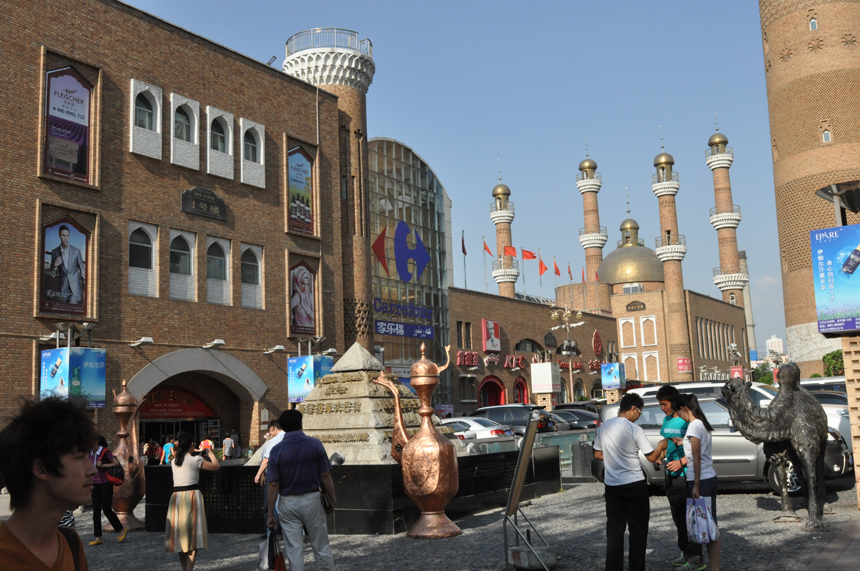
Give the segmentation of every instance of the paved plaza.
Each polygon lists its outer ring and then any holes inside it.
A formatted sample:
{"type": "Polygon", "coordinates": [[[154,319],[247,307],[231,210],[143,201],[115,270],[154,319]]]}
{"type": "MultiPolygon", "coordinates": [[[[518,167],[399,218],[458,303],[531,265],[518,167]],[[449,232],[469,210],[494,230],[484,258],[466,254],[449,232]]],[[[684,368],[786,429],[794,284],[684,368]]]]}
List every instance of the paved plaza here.
{"type": "MultiPolygon", "coordinates": [[[[828,482],[828,502],[835,512],[824,517],[828,530],[807,532],[800,524],[773,524],[772,519],[779,515],[779,500],[765,484],[723,484],[719,498],[719,513],[723,539],[723,571],[785,570],[846,571],[845,563],[860,564],[860,529],[853,476],[828,482]]],[[[338,571],[372,570],[376,571],[441,569],[479,571],[504,569],[502,552],[501,511],[495,510],[458,520],[464,534],[455,538],[436,541],[407,539],[403,534],[396,536],[332,536],[332,542],[338,571]]],[[[602,483],[565,485],[565,492],[533,500],[524,510],[551,544],[559,550],[560,560],[555,569],[562,571],[597,571],[603,569],[605,550],[605,516],[602,483]]],[[[86,548],[90,566],[94,571],[120,568],[124,571],[164,570],[179,571],[177,555],[163,553],[162,534],[141,532],[130,535],[124,544],[115,544],[113,534],[107,534],[103,546],[86,548]]],[[[255,535],[211,534],[209,550],[201,550],[195,570],[253,571],[260,539],[255,535]]],[[[651,498],[651,518],[648,547],[648,571],[672,569],[669,562],[678,556],[674,529],[665,497],[655,496],[651,498]]],[[[85,512],[78,520],[77,529],[87,542],[92,537],[91,512],[85,512]]],[[[313,561],[308,548],[305,561],[313,561]]]]}

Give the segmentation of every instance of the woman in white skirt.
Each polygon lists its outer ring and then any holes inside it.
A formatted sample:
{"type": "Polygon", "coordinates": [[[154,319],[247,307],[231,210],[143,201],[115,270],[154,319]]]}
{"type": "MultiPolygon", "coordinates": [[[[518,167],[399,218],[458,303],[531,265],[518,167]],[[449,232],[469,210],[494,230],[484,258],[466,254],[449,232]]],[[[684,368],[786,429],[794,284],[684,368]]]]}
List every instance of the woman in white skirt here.
{"type": "Polygon", "coordinates": [[[178,443],[175,448],[175,456],[171,464],[174,488],[168,507],[165,536],[165,548],[168,553],[178,553],[182,571],[193,571],[197,549],[208,548],[208,532],[202,494],[198,486],[200,470],[218,471],[220,467],[218,460],[211,452],[194,449],[193,436],[189,433],[180,433],[177,438],[178,443]],[[192,450],[200,455],[190,455],[192,450]]]}

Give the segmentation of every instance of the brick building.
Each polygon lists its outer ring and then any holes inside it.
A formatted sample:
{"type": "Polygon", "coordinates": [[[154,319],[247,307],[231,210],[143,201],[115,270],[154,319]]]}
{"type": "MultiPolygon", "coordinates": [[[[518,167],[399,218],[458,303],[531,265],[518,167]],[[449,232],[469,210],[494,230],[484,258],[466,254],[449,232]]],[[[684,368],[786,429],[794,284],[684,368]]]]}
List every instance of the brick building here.
{"type": "MultiPolygon", "coordinates": [[[[11,414],[19,397],[39,394],[40,352],[56,345],[43,337],[62,326],[68,333],[91,327],[71,344],[106,349],[107,396],[125,380],[138,399],[150,394],[153,402],[143,420],[144,435],[158,437],[180,429],[218,438],[232,425],[240,430],[242,444],[258,442],[261,417],[277,415],[287,404],[287,355],[296,353],[298,340],[325,336],[324,347],[342,352],[351,340],[371,344],[368,224],[360,206],[366,204],[366,149],[363,98],[374,72],[369,42],[339,30],[330,41],[339,56],[313,68],[325,90],[131,7],[111,0],[84,0],[56,24],[45,21],[57,4],[43,1],[10,4],[2,23],[4,56],[0,67],[16,84],[6,95],[0,129],[7,141],[4,196],[7,213],[0,248],[3,267],[0,298],[3,392],[0,415],[11,414]],[[280,344],[286,352],[263,353],[280,344]],[[345,45],[335,35],[350,36],[345,45]]],[[[102,433],[112,435],[118,427],[109,409],[92,411],[102,433]]],[[[304,52],[300,34],[288,48],[288,62],[295,62],[304,52]]]]}

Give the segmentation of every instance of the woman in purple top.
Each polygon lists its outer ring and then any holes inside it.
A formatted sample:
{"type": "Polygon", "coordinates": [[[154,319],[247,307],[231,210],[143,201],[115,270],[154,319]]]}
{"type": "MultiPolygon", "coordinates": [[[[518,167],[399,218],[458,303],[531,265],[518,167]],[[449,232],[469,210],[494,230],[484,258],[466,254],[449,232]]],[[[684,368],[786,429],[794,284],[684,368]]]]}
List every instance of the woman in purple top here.
{"type": "Polygon", "coordinates": [[[102,544],[102,521],[101,517],[102,511],[119,536],[116,542],[121,542],[125,539],[128,530],[124,529],[116,514],[112,510],[113,485],[107,478],[107,471],[121,464],[107,448],[107,442],[103,436],[99,435],[97,448],[90,453],[90,460],[97,469],[97,473],[93,478],[92,502],[93,506],[94,540],[88,543],[93,546],[102,544]]]}

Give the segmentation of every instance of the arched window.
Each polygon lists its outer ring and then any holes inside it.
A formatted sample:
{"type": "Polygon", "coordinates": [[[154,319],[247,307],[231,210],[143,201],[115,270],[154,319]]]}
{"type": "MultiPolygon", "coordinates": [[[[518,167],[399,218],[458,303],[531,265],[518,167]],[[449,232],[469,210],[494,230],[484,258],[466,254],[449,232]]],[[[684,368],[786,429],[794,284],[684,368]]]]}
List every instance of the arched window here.
{"type": "Polygon", "coordinates": [[[536,342],[530,339],[524,339],[520,341],[515,345],[515,351],[530,352],[535,353],[543,351],[542,347],[536,342]]]}
{"type": "Polygon", "coordinates": [[[259,285],[260,281],[259,276],[259,263],[256,256],[253,251],[249,248],[241,255],[241,282],[244,284],[255,285],[259,285]]]}
{"type": "Polygon", "coordinates": [[[814,31],[818,29],[817,20],[814,18],[810,18],[809,21],[809,29],[810,31],[814,31]]]}
{"type": "Polygon", "coordinates": [[[227,144],[225,131],[223,126],[218,119],[212,121],[210,132],[210,145],[211,149],[219,152],[226,153],[227,144]]]}
{"type": "Polygon", "coordinates": [[[580,400],[584,400],[585,395],[585,391],[583,383],[581,379],[576,379],[573,390],[574,394],[574,400],[578,401],[580,400]]]}
{"type": "Polygon", "coordinates": [[[831,141],[831,134],[829,130],[825,129],[822,133],[822,138],[824,143],[830,143],[831,141]]]}
{"type": "Polygon", "coordinates": [[[148,234],[142,228],[138,228],[131,233],[129,240],[129,266],[148,270],[152,270],[152,242],[148,234]]]}
{"type": "Polygon", "coordinates": [[[258,163],[260,162],[258,154],[258,147],[256,139],[250,129],[244,133],[244,159],[251,162],[258,163]]]}
{"type": "Polygon", "coordinates": [[[175,113],[174,130],[174,138],[188,142],[192,142],[191,134],[192,130],[192,125],[191,120],[186,110],[181,107],[176,109],[175,113]]]}
{"type": "Polygon", "coordinates": [[[192,275],[191,256],[191,252],[187,241],[183,237],[179,236],[172,240],[170,247],[170,273],[177,274],[188,275],[192,275]]]}
{"type": "Polygon", "coordinates": [[[152,131],[154,130],[153,113],[153,106],[147,97],[142,93],[136,97],[135,104],[135,126],[141,128],[152,131]]]}
{"type": "Polygon", "coordinates": [[[729,300],[730,304],[735,305],[737,305],[737,299],[736,294],[732,293],[733,294],[730,294],[729,300]]]}
{"type": "Polygon", "coordinates": [[[527,387],[525,381],[521,378],[517,378],[515,382],[514,389],[514,403],[528,404],[528,392],[527,387]]]}
{"type": "Polygon", "coordinates": [[[226,281],[227,277],[226,264],[226,257],[223,248],[217,243],[212,243],[207,250],[207,278],[217,280],[226,281]]]}

